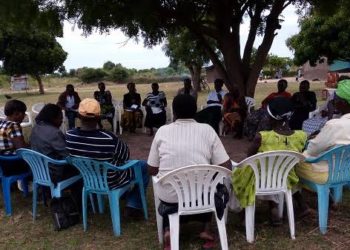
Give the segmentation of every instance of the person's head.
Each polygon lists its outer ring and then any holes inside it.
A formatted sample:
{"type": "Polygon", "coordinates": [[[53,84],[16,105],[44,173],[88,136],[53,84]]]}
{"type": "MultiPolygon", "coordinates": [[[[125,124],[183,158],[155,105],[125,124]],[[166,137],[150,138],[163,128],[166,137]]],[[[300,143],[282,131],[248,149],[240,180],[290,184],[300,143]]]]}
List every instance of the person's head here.
{"type": "Polygon", "coordinates": [[[60,107],[57,105],[49,103],[44,106],[35,119],[37,123],[42,122],[49,124],[58,128],[61,126],[63,119],[62,111],[60,107]]]}
{"type": "Polygon", "coordinates": [[[135,83],[131,82],[130,81],[127,85],[127,87],[130,93],[135,93],[136,91],[135,83]]]}
{"type": "Polygon", "coordinates": [[[309,91],[310,88],[310,84],[308,80],[304,80],[300,82],[299,89],[300,92],[305,92],[309,91]]]}
{"type": "Polygon", "coordinates": [[[339,81],[337,85],[337,87],[334,98],[334,103],[336,108],[340,113],[345,114],[350,113],[350,80],[348,79],[344,79],[346,80],[339,81]]]}
{"type": "Polygon", "coordinates": [[[192,87],[191,83],[191,79],[187,78],[185,78],[184,81],[184,88],[187,89],[191,89],[192,87]]]}
{"type": "Polygon", "coordinates": [[[102,92],[106,91],[105,90],[105,83],[103,82],[99,82],[98,85],[99,90],[102,92]]]}
{"type": "Polygon", "coordinates": [[[159,88],[159,84],[155,82],[154,83],[153,82],[151,86],[152,88],[153,93],[154,92],[158,92],[159,88]]]}
{"type": "Polygon", "coordinates": [[[219,79],[219,78],[215,80],[214,83],[214,87],[217,92],[221,91],[224,83],[223,79],[219,79]]]}
{"type": "Polygon", "coordinates": [[[67,86],[66,84],[66,91],[68,95],[73,95],[74,91],[74,86],[72,84],[68,84],[67,86]]]}
{"type": "Polygon", "coordinates": [[[280,79],[277,84],[278,91],[279,93],[283,92],[287,89],[288,85],[288,84],[287,80],[283,79],[280,79]]]}
{"type": "Polygon", "coordinates": [[[99,102],[92,98],[85,98],[80,102],[78,110],[79,117],[81,121],[82,125],[85,125],[92,128],[96,128],[96,125],[100,117],[101,111],[100,105],[99,102]]]}
{"type": "Polygon", "coordinates": [[[174,116],[175,116],[175,119],[193,119],[195,115],[197,110],[197,106],[196,101],[193,96],[184,94],[180,94],[182,95],[177,95],[174,99],[172,104],[174,116]]]}
{"type": "Polygon", "coordinates": [[[283,123],[287,124],[293,113],[293,106],[290,100],[284,97],[277,97],[273,99],[268,103],[267,107],[267,111],[269,115],[272,122],[272,126],[277,125],[275,124],[283,123]]]}
{"type": "Polygon", "coordinates": [[[16,100],[11,100],[7,101],[4,108],[4,112],[7,117],[8,120],[20,123],[22,122],[25,116],[25,113],[27,109],[26,105],[22,101],[16,100]]]}

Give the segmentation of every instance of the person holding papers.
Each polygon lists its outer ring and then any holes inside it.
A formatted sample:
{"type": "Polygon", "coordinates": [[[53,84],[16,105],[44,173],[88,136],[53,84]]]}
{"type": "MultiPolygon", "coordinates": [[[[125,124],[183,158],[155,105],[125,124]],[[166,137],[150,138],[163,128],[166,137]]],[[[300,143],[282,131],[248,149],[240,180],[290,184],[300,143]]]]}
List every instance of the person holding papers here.
{"type": "Polygon", "coordinates": [[[135,83],[131,82],[127,84],[127,86],[129,93],[125,94],[123,100],[123,104],[124,112],[122,116],[121,126],[122,126],[124,130],[129,130],[129,132],[134,133],[136,129],[137,128],[141,128],[142,126],[142,122],[143,114],[140,108],[141,106],[141,96],[136,91],[135,83]]]}
{"type": "Polygon", "coordinates": [[[152,83],[152,92],[148,93],[146,97],[142,103],[142,105],[146,107],[146,112],[145,127],[149,128],[149,132],[151,137],[154,133],[153,129],[154,127],[158,128],[165,124],[166,122],[166,114],[165,107],[167,106],[167,102],[165,94],[163,91],[159,91],[159,87],[158,83],[152,83]]]}

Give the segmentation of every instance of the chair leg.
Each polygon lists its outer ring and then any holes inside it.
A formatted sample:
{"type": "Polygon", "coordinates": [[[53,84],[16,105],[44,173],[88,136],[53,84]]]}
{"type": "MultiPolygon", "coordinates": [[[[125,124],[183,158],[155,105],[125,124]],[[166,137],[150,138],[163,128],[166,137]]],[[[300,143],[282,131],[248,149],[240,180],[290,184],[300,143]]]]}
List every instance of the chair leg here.
{"type": "Polygon", "coordinates": [[[138,185],[140,193],[141,201],[142,201],[142,205],[144,213],[144,217],[147,221],[148,218],[147,203],[145,195],[145,191],[144,188],[143,183],[140,183],[139,181],[138,185]]]}
{"type": "Polygon", "coordinates": [[[11,184],[8,178],[2,178],[3,197],[4,199],[5,207],[5,211],[7,216],[11,216],[12,214],[11,197],[11,189],[10,191],[11,184]]]}
{"type": "Polygon", "coordinates": [[[284,193],[280,193],[278,196],[279,201],[278,208],[278,215],[280,219],[283,218],[284,202],[284,193]]]}
{"type": "Polygon", "coordinates": [[[335,204],[339,203],[339,201],[340,203],[342,199],[343,187],[344,186],[341,185],[337,186],[333,188],[332,189],[332,194],[335,204]]]}
{"type": "Polygon", "coordinates": [[[156,196],[154,197],[155,203],[155,209],[157,225],[158,235],[159,242],[162,246],[163,244],[163,233],[164,235],[163,228],[163,217],[159,214],[158,209],[160,202],[159,198],[156,196]]]}
{"type": "Polygon", "coordinates": [[[317,186],[318,201],[319,225],[321,233],[324,234],[327,232],[328,215],[329,203],[329,187],[327,186],[317,186]]]}
{"type": "Polygon", "coordinates": [[[179,217],[178,213],[176,213],[168,215],[170,224],[170,231],[171,245],[171,249],[174,250],[179,250],[179,217]]]}
{"type": "Polygon", "coordinates": [[[90,192],[89,196],[92,209],[94,214],[96,214],[96,210],[93,194],[91,193],[90,192]]]}
{"type": "MultiPolygon", "coordinates": [[[[33,205],[32,210],[33,222],[36,218],[37,210],[37,200],[38,188],[38,184],[34,182],[33,183],[33,191],[32,204],[33,202],[32,207],[33,205]]],[[[43,192],[44,194],[44,191],[42,188],[43,192]]]]}
{"type": "Polygon", "coordinates": [[[29,192],[28,189],[28,182],[27,178],[23,178],[22,180],[21,178],[21,182],[23,189],[23,193],[24,197],[27,197],[29,192]]]}
{"type": "Polygon", "coordinates": [[[220,241],[221,245],[221,249],[224,250],[228,249],[227,234],[226,230],[226,226],[225,217],[224,217],[220,220],[215,213],[216,220],[219,233],[220,241]]]}
{"type": "Polygon", "coordinates": [[[108,194],[110,206],[110,211],[112,219],[113,231],[115,236],[119,236],[121,233],[120,218],[120,214],[119,199],[120,197],[116,194],[110,193],[108,194]]]}
{"type": "MultiPolygon", "coordinates": [[[[88,194],[86,190],[84,189],[86,188],[83,188],[82,193],[82,206],[83,222],[83,228],[85,232],[87,229],[87,198],[88,194]]],[[[90,193],[90,199],[92,198],[90,193]]],[[[94,204],[93,202],[92,204],[94,204]]],[[[94,205],[93,206],[94,208],[94,205]]]]}
{"type": "Polygon", "coordinates": [[[295,225],[294,216],[293,203],[291,190],[287,190],[286,194],[285,192],[285,197],[287,205],[287,211],[289,224],[290,230],[290,234],[292,239],[295,239],[295,225]]]}
{"type": "Polygon", "coordinates": [[[245,208],[245,214],[246,232],[246,236],[247,240],[249,243],[253,243],[254,241],[254,230],[255,212],[255,204],[250,206],[249,206],[245,208]]]}
{"type": "Polygon", "coordinates": [[[102,214],[104,213],[104,203],[103,196],[101,194],[97,194],[98,205],[99,213],[102,214]]]}

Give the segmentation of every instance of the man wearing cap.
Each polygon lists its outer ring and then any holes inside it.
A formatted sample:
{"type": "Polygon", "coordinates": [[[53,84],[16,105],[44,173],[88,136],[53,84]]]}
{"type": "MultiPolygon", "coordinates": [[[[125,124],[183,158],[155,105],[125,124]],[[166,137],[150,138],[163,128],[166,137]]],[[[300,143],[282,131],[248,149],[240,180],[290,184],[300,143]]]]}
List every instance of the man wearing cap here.
{"type": "MultiPolygon", "coordinates": [[[[328,121],[320,131],[320,133],[314,138],[309,141],[308,146],[304,153],[305,157],[315,157],[337,145],[345,145],[350,144],[350,80],[346,79],[338,82],[337,89],[335,93],[334,102],[336,109],[343,115],[338,119],[333,119],[328,121]]],[[[328,166],[326,162],[319,162],[321,163],[306,164],[300,164],[296,169],[298,176],[320,184],[325,183],[328,179],[328,166]]]]}
{"type": "MultiPolygon", "coordinates": [[[[109,162],[117,166],[124,164],[129,158],[129,150],[127,145],[114,134],[108,131],[96,129],[100,118],[100,104],[95,99],[87,98],[80,102],[78,110],[78,116],[81,121],[81,127],[69,130],[66,135],[67,148],[71,156],[86,157],[109,162]]],[[[111,170],[108,172],[107,179],[110,189],[116,189],[130,182],[133,177],[132,170],[130,169],[123,171],[115,171],[111,170]]],[[[126,207],[134,209],[142,209],[141,201],[138,190],[133,189],[126,196],[127,202],[126,207]]],[[[145,161],[140,161],[139,163],[142,170],[145,191],[148,184],[149,178],[147,172],[147,166],[145,161]]]]}

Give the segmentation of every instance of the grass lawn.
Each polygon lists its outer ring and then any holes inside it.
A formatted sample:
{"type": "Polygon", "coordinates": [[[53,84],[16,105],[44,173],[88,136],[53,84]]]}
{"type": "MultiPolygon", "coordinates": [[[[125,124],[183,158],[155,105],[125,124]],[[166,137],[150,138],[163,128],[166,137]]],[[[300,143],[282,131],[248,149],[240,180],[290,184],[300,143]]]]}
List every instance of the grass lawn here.
{"type": "MultiPolygon", "coordinates": [[[[157,234],[152,188],[149,186],[147,195],[149,215],[148,221],[141,219],[130,218],[122,213],[122,234],[119,238],[113,236],[111,221],[108,208],[104,214],[89,214],[88,219],[89,224],[88,231],[84,232],[81,224],[59,232],[53,230],[52,222],[48,208],[39,203],[38,207],[39,217],[33,223],[30,211],[32,207],[31,196],[24,198],[15,186],[12,193],[13,217],[5,216],[1,196],[0,201],[0,249],[111,249],[159,249],[157,234]]],[[[268,222],[267,204],[259,202],[257,206],[256,227],[255,233],[257,241],[253,244],[248,244],[245,239],[245,230],[239,221],[237,213],[229,213],[227,228],[228,238],[230,249],[348,249],[350,242],[350,197],[349,192],[345,191],[343,201],[336,210],[331,210],[330,214],[329,231],[324,237],[318,231],[317,202],[316,195],[304,192],[313,211],[309,217],[296,221],[296,240],[290,240],[289,229],[286,218],[283,225],[279,227],[271,227],[268,222]]],[[[55,84],[51,82],[45,86],[49,86],[45,95],[39,95],[34,91],[15,93],[3,88],[2,93],[6,93],[25,102],[30,110],[32,104],[39,102],[56,102],[59,93],[63,91],[67,81],[55,84]]],[[[131,158],[146,159],[152,138],[140,133],[130,135],[126,133],[121,136],[129,145],[131,152],[131,158]]],[[[201,243],[197,236],[201,227],[196,223],[181,225],[180,245],[182,249],[201,249],[201,243]]],[[[249,144],[247,140],[236,140],[226,137],[222,139],[228,153],[233,160],[238,161],[244,158],[246,149],[249,144]]],[[[258,105],[268,93],[276,90],[276,81],[257,84],[256,98],[258,105]]],[[[169,102],[171,101],[182,84],[178,82],[172,83],[162,83],[159,88],[166,92],[169,102]]],[[[76,89],[82,98],[92,96],[93,91],[97,89],[97,84],[88,85],[76,84],[76,89]]],[[[108,83],[106,88],[111,90],[114,98],[121,100],[122,96],[126,91],[126,86],[108,83]]],[[[137,89],[143,98],[151,89],[149,84],[138,84],[137,89]]],[[[320,100],[323,83],[315,82],[310,84],[320,100]]],[[[288,89],[292,94],[298,90],[298,83],[290,82],[288,89]]],[[[199,106],[205,103],[207,93],[199,93],[199,106]]],[[[6,100],[1,94],[0,99],[0,106],[3,106],[6,100]]],[[[27,129],[25,133],[29,134],[31,130],[27,129]]]]}

